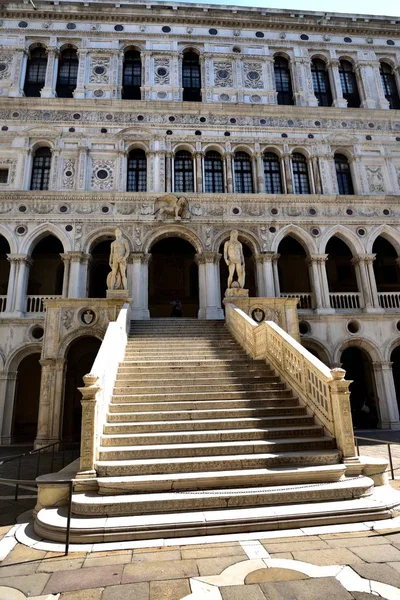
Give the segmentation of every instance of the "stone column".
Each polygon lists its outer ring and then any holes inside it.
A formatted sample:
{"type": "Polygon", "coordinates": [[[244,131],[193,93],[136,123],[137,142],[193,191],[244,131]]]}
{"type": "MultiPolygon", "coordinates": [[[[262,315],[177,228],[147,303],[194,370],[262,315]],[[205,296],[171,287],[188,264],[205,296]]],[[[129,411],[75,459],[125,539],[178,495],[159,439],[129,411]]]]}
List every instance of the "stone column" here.
{"type": "Polygon", "coordinates": [[[13,255],[13,258],[18,262],[18,266],[16,278],[16,284],[14,306],[14,310],[21,316],[25,313],[26,309],[26,297],[28,284],[29,274],[29,270],[33,263],[31,257],[27,255],[13,255]]]}
{"type": "Polygon", "coordinates": [[[251,167],[253,188],[253,192],[256,193],[258,189],[257,176],[257,164],[255,155],[254,154],[251,158],[251,167]]]}
{"type": "Polygon", "coordinates": [[[294,98],[295,96],[295,104],[299,106],[309,106],[314,107],[318,106],[318,101],[314,93],[313,85],[311,75],[311,68],[310,59],[305,57],[296,57],[293,62],[293,79],[295,83],[294,98]]]}
{"type": "Polygon", "coordinates": [[[55,92],[58,70],[58,50],[55,48],[47,48],[47,64],[45,80],[45,84],[41,91],[41,98],[56,98],[56,90],[55,92]]]}
{"type": "Polygon", "coordinates": [[[85,75],[87,71],[86,64],[88,60],[88,50],[84,49],[80,49],[78,52],[79,64],[78,68],[77,81],[77,85],[73,94],[74,98],[78,98],[82,99],[85,98],[85,75]]]}
{"type": "Polygon", "coordinates": [[[50,434],[49,439],[52,441],[58,441],[61,437],[62,428],[63,410],[64,389],[65,383],[65,377],[67,364],[67,360],[63,359],[55,359],[54,386],[54,394],[53,403],[51,407],[51,417],[49,430],[50,434]]]}
{"type": "Polygon", "coordinates": [[[12,67],[13,76],[11,86],[8,93],[8,97],[20,97],[25,95],[23,90],[25,81],[27,64],[28,54],[24,48],[14,49],[14,53],[12,67]]]}
{"type": "Polygon", "coordinates": [[[202,163],[202,156],[203,156],[202,152],[198,151],[196,153],[195,151],[196,180],[196,190],[194,190],[198,193],[202,193],[203,189],[203,184],[202,163]]]}
{"type": "Polygon", "coordinates": [[[275,296],[279,298],[280,296],[280,285],[279,280],[278,265],[278,261],[280,257],[280,254],[276,253],[274,253],[272,257],[272,264],[273,276],[275,292],[275,296]]]}
{"type": "Polygon", "coordinates": [[[12,443],[12,438],[13,412],[14,407],[17,378],[17,371],[8,371],[8,373],[1,373],[0,378],[0,444],[4,445],[8,445],[12,443]]]}
{"type": "Polygon", "coordinates": [[[150,314],[148,306],[149,295],[148,282],[149,269],[149,265],[152,255],[150,254],[143,254],[141,261],[142,261],[142,311],[143,319],[150,319],[150,314]]]}
{"type": "Polygon", "coordinates": [[[224,314],[221,305],[220,282],[219,267],[221,256],[219,253],[211,252],[202,252],[204,253],[195,255],[195,260],[199,270],[199,306],[198,319],[224,319],[224,314]]]}
{"type": "Polygon", "coordinates": [[[90,255],[79,251],[73,251],[68,253],[70,264],[68,295],[69,298],[82,298],[87,297],[87,282],[88,266],[90,255]]]}
{"type": "Polygon", "coordinates": [[[280,172],[282,184],[282,193],[284,194],[288,194],[286,178],[286,172],[284,156],[280,156],[279,159],[280,168],[280,172]]]}
{"type": "Polygon", "coordinates": [[[277,260],[277,255],[273,252],[269,251],[267,252],[263,252],[255,257],[257,265],[261,268],[258,271],[259,292],[261,297],[268,297],[270,298],[275,297],[275,284],[273,262],[277,260]]]}
{"type": "Polygon", "coordinates": [[[285,152],[283,156],[284,160],[285,178],[286,184],[287,194],[293,194],[294,192],[293,187],[293,183],[291,167],[291,161],[290,154],[285,152]]]}
{"type": "Polygon", "coordinates": [[[173,155],[172,152],[167,152],[165,156],[166,156],[165,161],[165,169],[166,173],[165,182],[165,190],[167,193],[173,191],[172,186],[172,171],[173,167],[172,163],[173,159],[173,155]]]}
{"type": "Polygon", "coordinates": [[[340,79],[339,68],[339,60],[335,59],[331,59],[331,60],[328,64],[328,72],[330,81],[331,89],[333,100],[333,106],[340,108],[347,108],[347,100],[343,98],[343,93],[340,79]]]}
{"type": "Polygon", "coordinates": [[[264,57],[265,86],[267,93],[267,98],[268,104],[277,105],[277,92],[275,88],[274,60],[272,56],[264,57]]]}
{"type": "Polygon", "coordinates": [[[11,254],[7,254],[7,259],[10,263],[10,267],[8,283],[7,289],[6,312],[9,313],[14,310],[14,299],[16,292],[16,280],[18,268],[18,263],[19,259],[15,255],[11,254]]]}
{"type": "Polygon", "coordinates": [[[64,265],[63,281],[62,292],[62,297],[66,298],[68,295],[69,284],[70,266],[71,256],[67,253],[60,253],[60,255],[64,265]]]}
{"type": "Polygon", "coordinates": [[[380,414],[380,424],[381,428],[400,429],[399,413],[393,375],[392,366],[392,362],[373,362],[372,364],[374,373],[377,397],[378,410],[380,414]]]}
{"type": "Polygon", "coordinates": [[[40,359],[41,368],[40,398],[38,418],[37,435],[34,444],[34,449],[42,447],[56,440],[51,440],[51,423],[55,397],[56,360],[53,358],[40,359]]]}
{"type": "Polygon", "coordinates": [[[366,108],[373,109],[377,108],[378,93],[376,88],[374,75],[372,65],[370,62],[359,61],[355,66],[354,70],[356,75],[359,91],[361,102],[361,108],[366,108]]]}
{"type": "Polygon", "coordinates": [[[321,194],[322,193],[322,189],[320,173],[319,168],[319,161],[318,156],[314,155],[313,155],[311,159],[312,165],[312,169],[314,182],[314,186],[315,190],[313,191],[317,194],[321,194]]]}
{"type": "Polygon", "coordinates": [[[321,285],[319,263],[320,259],[320,255],[310,255],[307,260],[309,269],[309,274],[314,297],[313,308],[319,311],[324,308],[321,285]]]}
{"type": "Polygon", "coordinates": [[[373,265],[373,263],[376,257],[376,254],[366,254],[364,258],[367,270],[368,278],[371,291],[372,305],[375,309],[380,309],[380,306],[378,293],[375,275],[373,265]]]}
{"type": "Polygon", "coordinates": [[[232,160],[233,156],[232,152],[228,151],[224,153],[224,157],[226,166],[226,181],[227,189],[228,193],[233,193],[234,191],[233,171],[232,166],[232,160]]]}
{"type": "MultiPolygon", "coordinates": [[[[157,153],[153,151],[146,152],[147,168],[146,191],[153,192],[157,191],[154,181],[156,179],[154,178],[156,163],[156,157],[157,153]]],[[[126,176],[125,179],[126,181],[126,176]]]]}
{"type": "Polygon", "coordinates": [[[390,107],[389,101],[385,97],[380,70],[381,65],[379,61],[372,61],[371,63],[374,81],[374,86],[376,89],[377,98],[377,102],[378,108],[385,109],[389,109],[390,107]]]}
{"type": "Polygon", "coordinates": [[[328,259],[328,254],[321,254],[317,255],[312,255],[312,259],[317,262],[318,268],[318,277],[320,284],[322,309],[324,313],[334,312],[334,309],[331,308],[329,291],[329,287],[326,268],[326,263],[328,259]]]}
{"type": "Polygon", "coordinates": [[[380,311],[378,300],[376,286],[374,276],[373,278],[373,283],[370,278],[370,271],[368,266],[368,262],[372,262],[376,255],[362,254],[353,258],[352,261],[356,269],[356,277],[358,274],[362,294],[364,300],[363,304],[366,312],[375,312],[377,308],[380,311]],[[374,288],[375,295],[372,289],[372,284],[374,288]]]}
{"type": "Polygon", "coordinates": [[[262,152],[259,151],[255,153],[256,167],[257,174],[256,179],[256,186],[258,193],[265,193],[265,184],[264,167],[263,156],[262,152]]]}
{"type": "Polygon", "coordinates": [[[351,259],[351,263],[353,264],[355,272],[357,283],[357,291],[361,293],[360,306],[368,312],[372,305],[371,302],[371,297],[368,288],[368,281],[366,275],[364,262],[361,257],[356,256],[351,259]]]}
{"type": "Polygon", "coordinates": [[[151,255],[146,255],[141,252],[134,252],[129,255],[132,261],[132,285],[130,295],[132,298],[131,318],[137,320],[149,319],[148,302],[148,262],[151,255]]]}
{"type": "Polygon", "coordinates": [[[59,148],[53,148],[51,151],[51,165],[49,181],[49,190],[57,190],[61,188],[58,182],[59,174],[59,168],[61,149],[59,148]]]}

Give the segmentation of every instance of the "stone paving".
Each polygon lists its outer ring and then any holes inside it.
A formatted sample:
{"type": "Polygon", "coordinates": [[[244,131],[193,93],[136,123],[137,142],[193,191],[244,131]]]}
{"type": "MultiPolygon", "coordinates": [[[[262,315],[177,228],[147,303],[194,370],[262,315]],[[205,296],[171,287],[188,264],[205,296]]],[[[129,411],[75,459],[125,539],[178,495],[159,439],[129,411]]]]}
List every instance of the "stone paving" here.
{"type": "MultiPolygon", "coordinates": [[[[22,600],[26,597],[44,600],[275,600],[321,600],[328,595],[335,600],[349,599],[362,600],[377,597],[400,600],[400,517],[394,521],[361,525],[353,524],[260,534],[253,539],[218,541],[188,540],[186,544],[160,547],[71,552],[68,558],[61,552],[36,549],[16,542],[12,528],[16,514],[32,507],[34,500],[28,496],[16,503],[10,500],[1,500],[0,559],[0,600],[22,600]]],[[[364,446],[361,453],[376,456],[386,456],[386,445],[364,446]]],[[[395,467],[400,469],[400,450],[393,449],[395,467]]],[[[6,494],[12,495],[11,488],[6,494]]]]}

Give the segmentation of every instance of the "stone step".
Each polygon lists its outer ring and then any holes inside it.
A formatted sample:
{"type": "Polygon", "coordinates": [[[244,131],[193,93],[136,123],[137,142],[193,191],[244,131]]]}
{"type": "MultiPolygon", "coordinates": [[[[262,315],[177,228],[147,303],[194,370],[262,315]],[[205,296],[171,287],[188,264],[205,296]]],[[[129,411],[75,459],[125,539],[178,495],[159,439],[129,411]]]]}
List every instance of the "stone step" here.
{"type": "Polygon", "coordinates": [[[322,449],[317,451],[306,450],[297,452],[282,452],[278,454],[270,453],[261,453],[249,455],[241,454],[225,456],[221,455],[203,457],[164,458],[111,461],[96,461],[95,467],[99,477],[122,476],[126,475],[153,474],[189,473],[209,471],[217,472],[221,471],[277,467],[295,465],[296,467],[339,463],[340,454],[337,450],[329,449],[322,449]]]}
{"type": "Polygon", "coordinates": [[[149,393],[137,394],[114,394],[113,399],[119,403],[130,402],[151,402],[166,401],[175,399],[177,400],[192,401],[206,399],[210,399],[220,400],[224,399],[263,398],[292,398],[294,393],[290,390],[275,390],[265,389],[263,390],[250,391],[245,390],[237,391],[201,392],[176,392],[172,394],[153,394],[149,393]]]}
{"type": "Polygon", "coordinates": [[[141,494],[117,495],[112,498],[94,492],[83,494],[73,494],[72,509],[74,514],[98,516],[116,516],[144,514],[175,513],[197,510],[224,509],[236,509],[246,507],[272,506],[282,504],[296,503],[300,500],[307,503],[364,497],[371,494],[373,489],[373,481],[364,477],[362,482],[351,480],[344,480],[333,484],[329,483],[273,487],[248,487],[237,489],[218,490],[218,494],[213,490],[206,490],[195,492],[170,492],[147,494],[141,494]]]}
{"type": "Polygon", "coordinates": [[[115,435],[109,434],[102,434],[102,445],[107,447],[120,446],[136,446],[160,444],[192,443],[242,441],[275,439],[281,437],[301,438],[311,436],[319,437],[323,435],[324,431],[322,426],[316,425],[310,425],[298,426],[294,425],[290,427],[258,428],[223,430],[189,431],[119,434],[115,435]]]}
{"type": "Polygon", "coordinates": [[[288,438],[269,440],[259,440],[224,442],[171,444],[165,445],[158,444],[133,448],[129,446],[109,447],[101,446],[99,457],[101,461],[129,460],[138,459],[190,457],[208,456],[216,453],[220,455],[247,454],[266,452],[284,452],[323,449],[334,449],[334,439],[321,436],[320,437],[288,438]]]}
{"type": "MultiPolygon", "coordinates": [[[[186,367],[192,368],[199,367],[208,367],[212,368],[221,367],[228,367],[231,369],[235,368],[237,365],[248,366],[252,365],[255,361],[251,361],[248,357],[239,360],[233,355],[231,359],[222,358],[204,359],[192,359],[178,360],[174,359],[166,360],[148,360],[140,359],[142,360],[125,359],[120,364],[120,368],[133,366],[138,367],[143,366],[148,368],[153,367],[183,368],[186,367]]],[[[265,365],[265,362],[259,361],[258,365],[265,365]]]]}
{"type": "Polygon", "coordinates": [[[282,415],[282,410],[278,416],[258,417],[243,417],[240,422],[236,418],[226,419],[214,419],[171,421],[172,420],[160,421],[137,422],[135,419],[135,414],[123,413],[125,414],[107,414],[107,421],[104,425],[104,434],[131,433],[141,433],[164,432],[213,430],[217,428],[223,430],[259,427],[263,428],[276,426],[293,425],[312,425],[314,422],[312,416],[307,415],[304,407],[296,407],[298,408],[286,409],[282,415]]]}
{"type": "Polygon", "coordinates": [[[273,370],[259,368],[250,370],[244,367],[241,371],[228,369],[224,370],[206,369],[201,368],[197,369],[183,368],[185,369],[170,369],[166,368],[162,369],[157,369],[154,367],[140,369],[142,368],[129,368],[119,369],[117,374],[116,381],[132,382],[143,381],[157,381],[159,376],[165,376],[165,379],[185,382],[189,380],[203,381],[250,381],[263,379],[267,381],[280,381],[279,376],[275,375],[273,370]]]}
{"type": "MultiPolygon", "coordinates": [[[[129,412],[129,407],[122,405],[116,405],[115,412],[109,412],[107,416],[108,422],[122,421],[126,420],[127,414],[133,417],[135,422],[148,421],[162,421],[167,420],[172,421],[176,420],[181,421],[187,419],[195,420],[216,419],[225,419],[234,418],[239,419],[247,417],[264,417],[268,416],[273,412],[280,414],[282,409],[280,406],[276,407],[250,408],[234,408],[230,409],[224,408],[214,408],[207,410],[177,410],[137,412],[131,408],[131,412],[129,412]]],[[[284,406],[283,408],[286,412],[298,408],[295,404],[293,407],[284,406]]]]}
{"type": "Polygon", "coordinates": [[[160,378],[157,382],[150,385],[143,385],[144,382],[140,381],[135,382],[129,385],[125,383],[116,382],[114,389],[114,395],[147,394],[155,394],[163,392],[165,394],[186,393],[221,392],[258,391],[262,390],[273,391],[277,391],[287,390],[286,385],[282,382],[250,380],[252,382],[221,382],[219,383],[210,381],[205,383],[196,382],[190,385],[188,381],[176,385],[167,380],[160,378]]]}
{"type": "MultiPolygon", "coordinates": [[[[124,361],[139,360],[149,362],[156,360],[162,362],[170,361],[178,358],[182,356],[187,356],[188,352],[183,355],[181,351],[178,356],[170,352],[158,351],[152,352],[127,352],[124,357],[124,361]]],[[[202,352],[190,352],[190,358],[193,360],[205,360],[224,359],[229,360],[230,357],[234,356],[236,360],[239,359],[248,360],[247,355],[243,352],[230,351],[230,352],[214,350],[216,351],[202,352]]]]}
{"type": "Polygon", "coordinates": [[[109,413],[127,412],[134,413],[139,412],[158,411],[169,412],[182,411],[203,410],[224,409],[228,410],[245,408],[250,409],[264,409],[268,407],[289,407],[298,406],[298,399],[274,399],[228,400],[212,401],[204,400],[192,402],[176,402],[172,400],[168,402],[144,403],[139,402],[135,403],[118,403],[113,400],[109,407],[109,413]]]}

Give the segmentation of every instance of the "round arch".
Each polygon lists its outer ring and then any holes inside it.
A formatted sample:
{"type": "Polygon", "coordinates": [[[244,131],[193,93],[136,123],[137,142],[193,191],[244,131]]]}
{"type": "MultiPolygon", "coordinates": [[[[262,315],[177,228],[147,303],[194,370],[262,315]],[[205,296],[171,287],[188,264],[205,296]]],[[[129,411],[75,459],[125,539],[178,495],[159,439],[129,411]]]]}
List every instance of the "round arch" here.
{"type": "MultiPolygon", "coordinates": [[[[108,225],[108,226],[101,228],[95,230],[89,233],[87,237],[83,240],[82,244],[83,252],[87,254],[90,254],[96,246],[100,243],[104,241],[114,241],[115,237],[115,230],[117,227],[117,225],[108,225]]],[[[130,251],[133,251],[133,244],[131,239],[129,235],[122,229],[121,230],[124,236],[127,240],[129,245],[130,251]]]]}
{"type": "Polygon", "coordinates": [[[334,157],[339,154],[344,155],[349,161],[353,159],[354,155],[354,154],[351,149],[348,148],[343,146],[338,146],[333,149],[333,157],[334,157]]]}
{"type": "Polygon", "coordinates": [[[309,351],[326,365],[330,368],[332,364],[331,354],[327,348],[318,340],[308,337],[301,337],[301,345],[309,351]]]}
{"type": "Polygon", "coordinates": [[[208,152],[213,151],[218,152],[222,157],[225,152],[225,149],[221,146],[219,144],[213,143],[211,143],[204,146],[202,152],[203,150],[204,155],[208,152]]]}
{"type": "Polygon", "coordinates": [[[146,154],[149,150],[149,149],[148,145],[144,144],[143,142],[137,141],[133,141],[129,142],[128,140],[126,147],[126,150],[127,154],[128,154],[134,150],[143,150],[146,154]]]}
{"type": "Polygon", "coordinates": [[[212,248],[214,252],[218,252],[221,244],[229,239],[230,234],[233,229],[238,231],[238,235],[239,241],[244,241],[249,247],[254,255],[255,256],[259,255],[261,251],[260,245],[258,240],[252,233],[247,231],[243,229],[239,229],[233,226],[228,229],[224,230],[217,235],[214,239],[212,248]]]}
{"type": "Polygon", "coordinates": [[[294,154],[302,154],[307,160],[308,161],[311,157],[311,150],[305,147],[294,147],[296,148],[292,148],[290,154],[291,158],[294,154]]]}
{"type": "Polygon", "coordinates": [[[366,352],[373,362],[382,362],[383,358],[379,348],[370,340],[364,338],[356,337],[352,337],[352,338],[339,343],[336,347],[333,352],[333,364],[339,364],[341,355],[344,350],[352,346],[360,348],[366,352]]]}
{"type": "Polygon", "coordinates": [[[321,60],[327,65],[329,62],[330,58],[324,54],[319,52],[315,53],[313,53],[310,57],[310,62],[317,59],[321,60]]]}
{"type": "Polygon", "coordinates": [[[279,148],[275,146],[268,145],[266,146],[262,146],[261,151],[261,153],[262,155],[266,153],[272,153],[276,155],[280,158],[283,156],[282,150],[279,148]]]}
{"type": "Polygon", "coordinates": [[[253,157],[254,153],[254,150],[244,144],[238,144],[233,147],[232,146],[232,151],[233,155],[234,155],[239,152],[243,152],[247,154],[251,157],[253,157]]]}
{"type": "Polygon", "coordinates": [[[66,356],[71,345],[76,342],[79,338],[86,337],[91,337],[96,338],[102,342],[104,338],[106,329],[96,326],[92,327],[83,333],[82,328],[69,333],[63,338],[58,347],[57,354],[57,359],[65,359],[66,356]]]}
{"type": "Polygon", "coordinates": [[[180,49],[181,54],[183,55],[189,53],[193,53],[200,57],[202,53],[201,49],[197,48],[193,46],[185,46],[184,48],[180,49]]]}
{"type": "Polygon", "coordinates": [[[172,154],[175,156],[178,152],[182,151],[186,151],[190,153],[193,156],[195,152],[195,147],[188,143],[184,143],[178,142],[172,149],[172,154]]]}
{"type": "Polygon", "coordinates": [[[196,233],[186,227],[178,225],[171,225],[173,224],[160,227],[160,228],[150,232],[145,238],[143,242],[143,251],[146,253],[150,253],[154,244],[163,239],[171,237],[175,237],[184,239],[192,245],[196,251],[197,254],[200,254],[205,250],[202,242],[196,233]]]}

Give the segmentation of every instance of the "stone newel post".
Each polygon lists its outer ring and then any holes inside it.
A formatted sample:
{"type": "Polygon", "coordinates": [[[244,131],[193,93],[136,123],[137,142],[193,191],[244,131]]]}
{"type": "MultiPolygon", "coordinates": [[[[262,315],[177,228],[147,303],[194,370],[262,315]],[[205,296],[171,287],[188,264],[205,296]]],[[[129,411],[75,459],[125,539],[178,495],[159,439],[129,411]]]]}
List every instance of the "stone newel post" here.
{"type": "Polygon", "coordinates": [[[336,442],[338,450],[342,453],[343,462],[357,462],[358,458],[356,455],[350,404],[350,394],[349,389],[350,381],[345,380],[345,370],[340,368],[335,368],[331,370],[333,380],[329,382],[336,442]]]}
{"type": "Polygon", "coordinates": [[[92,478],[96,476],[95,466],[96,454],[96,427],[97,405],[97,395],[101,388],[98,383],[98,377],[93,374],[88,374],[83,377],[85,387],[78,388],[82,395],[81,406],[82,404],[82,428],[81,441],[80,464],[80,469],[76,478],[92,478]]]}

